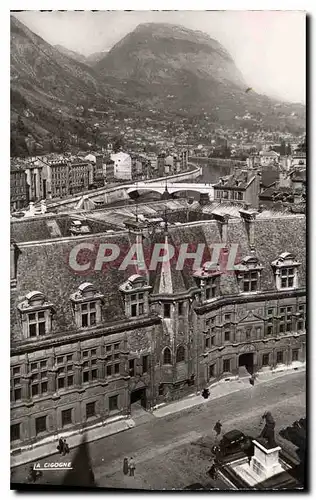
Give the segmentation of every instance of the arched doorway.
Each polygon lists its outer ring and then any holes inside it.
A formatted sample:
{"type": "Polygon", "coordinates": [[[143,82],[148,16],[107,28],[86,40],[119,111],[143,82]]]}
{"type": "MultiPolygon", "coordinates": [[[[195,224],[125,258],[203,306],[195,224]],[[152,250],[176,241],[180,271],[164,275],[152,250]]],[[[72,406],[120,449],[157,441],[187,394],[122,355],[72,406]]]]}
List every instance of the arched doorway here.
{"type": "Polygon", "coordinates": [[[240,374],[241,372],[246,370],[249,374],[253,374],[254,370],[254,353],[252,352],[248,352],[241,354],[239,357],[239,370],[240,374]],[[244,366],[244,370],[240,369],[244,366]]]}

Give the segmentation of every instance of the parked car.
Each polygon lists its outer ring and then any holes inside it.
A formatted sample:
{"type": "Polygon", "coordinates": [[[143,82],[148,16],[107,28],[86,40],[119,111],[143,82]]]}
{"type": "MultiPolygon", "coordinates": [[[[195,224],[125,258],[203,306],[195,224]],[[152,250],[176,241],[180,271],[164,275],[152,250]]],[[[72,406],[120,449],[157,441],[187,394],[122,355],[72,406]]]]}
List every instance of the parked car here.
{"type": "Polygon", "coordinates": [[[218,457],[224,457],[230,454],[235,453],[239,451],[244,451],[248,453],[253,446],[251,437],[247,436],[238,430],[232,430],[224,434],[220,442],[212,447],[212,453],[218,457]]]}

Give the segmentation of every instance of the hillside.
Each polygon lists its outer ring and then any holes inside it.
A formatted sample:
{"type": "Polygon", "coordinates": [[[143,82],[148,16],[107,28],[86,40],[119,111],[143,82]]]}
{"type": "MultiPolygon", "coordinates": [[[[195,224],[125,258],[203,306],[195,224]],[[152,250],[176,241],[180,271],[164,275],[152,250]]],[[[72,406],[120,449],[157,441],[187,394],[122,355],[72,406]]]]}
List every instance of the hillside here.
{"type": "Polygon", "coordinates": [[[293,130],[305,128],[305,106],[283,103],[255,93],[246,91],[247,85],[230,55],[222,45],[205,34],[174,25],[149,23],[140,25],[120,41],[107,53],[96,53],[86,58],[86,63],[75,59],[84,57],[60,46],[54,47],[35,34],[11,15],[11,144],[14,154],[25,154],[61,148],[68,144],[85,147],[91,143],[97,144],[97,135],[104,138],[120,133],[120,123],[127,119],[138,120],[142,127],[150,109],[156,126],[165,129],[167,123],[177,124],[185,117],[187,127],[197,127],[206,112],[210,115],[209,125],[220,124],[238,128],[246,126],[237,120],[236,116],[251,112],[259,127],[279,129],[286,127],[293,130]]]}
{"type": "Polygon", "coordinates": [[[73,51],[61,45],[58,44],[54,46],[58,51],[67,56],[75,60],[76,61],[86,64],[87,64],[87,58],[83,55],[75,51],[73,51]]]}
{"type": "Polygon", "coordinates": [[[228,122],[234,119],[235,115],[243,115],[248,111],[252,113],[262,113],[267,121],[267,125],[272,124],[278,119],[285,119],[294,124],[294,119],[290,116],[293,111],[300,114],[302,119],[306,119],[304,106],[282,103],[254,92],[246,93],[247,85],[230,55],[220,43],[201,32],[187,29],[176,25],[147,23],[140,25],[114,46],[105,57],[94,66],[95,70],[105,77],[111,76],[116,79],[117,88],[124,89],[127,96],[145,99],[148,104],[163,109],[186,109],[193,114],[203,109],[213,111],[219,122],[228,122]]]}
{"type": "Polygon", "coordinates": [[[66,136],[71,133],[76,133],[79,128],[79,136],[85,136],[84,122],[77,109],[101,106],[103,110],[110,106],[109,99],[120,95],[113,88],[100,79],[92,68],[64,54],[35,34],[13,16],[11,16],[11,114],[12,136],[15,137],[17,130],[17,122],[18,116],[23,116],[24,128],[23,133],[27,136],[29,131],[34,141],[51,140],[55,137],[59,137],[62,128],[66,136]]]}

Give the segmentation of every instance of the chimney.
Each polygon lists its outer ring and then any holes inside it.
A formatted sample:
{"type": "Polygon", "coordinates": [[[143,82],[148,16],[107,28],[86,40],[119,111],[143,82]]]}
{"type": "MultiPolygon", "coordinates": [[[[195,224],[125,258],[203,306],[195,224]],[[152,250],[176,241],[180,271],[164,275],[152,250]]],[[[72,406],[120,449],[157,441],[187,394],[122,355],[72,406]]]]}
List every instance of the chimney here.
{"type": "Polygon", "coordinates": [[[222,214],[214,212],[212,212],[212,216],[218,223],[221,237],[222,243],[227,243],[228,235],[228,219],[231,217],[227,214],[222,214]]]}
{"type": "Polygon", "coordinates": [[[248,207],[248,204],[245,204],[245,208],[239,211],[240,215],[244,221],[245,224],[248,237],[249,247],[250,245],[251,250],[253,250],[255,246],[255,227],[254,223],[258,212],[254,210],[250,210],[248,207]]]}

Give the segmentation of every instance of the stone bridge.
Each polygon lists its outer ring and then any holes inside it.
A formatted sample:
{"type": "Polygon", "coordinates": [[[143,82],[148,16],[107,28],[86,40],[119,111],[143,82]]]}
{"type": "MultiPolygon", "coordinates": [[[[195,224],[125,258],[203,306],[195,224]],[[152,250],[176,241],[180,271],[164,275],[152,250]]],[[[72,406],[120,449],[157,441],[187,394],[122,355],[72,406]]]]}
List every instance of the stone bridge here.
{"type": "Polygon", "coordinates": [[[150,184],[142,182],[135,183],[123,186],[123,188],[127,193],[129,195],[136,191],[140,193],[153,191],[162,194],[167,190],[169,194],[173,194],[178,192],[189,191],[207,194],[212,201],[214,198],[214,189],[212,184],[201,183],[197,183],[173,182],[166,183],[166,181],[162,181],[158,182],[151,182],[150,184]]]}

